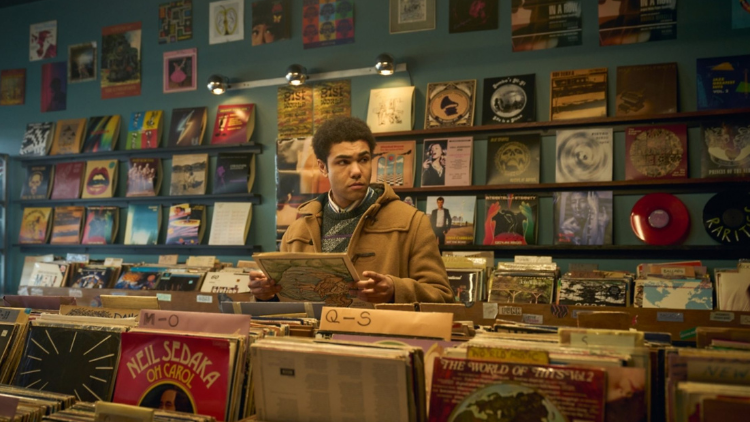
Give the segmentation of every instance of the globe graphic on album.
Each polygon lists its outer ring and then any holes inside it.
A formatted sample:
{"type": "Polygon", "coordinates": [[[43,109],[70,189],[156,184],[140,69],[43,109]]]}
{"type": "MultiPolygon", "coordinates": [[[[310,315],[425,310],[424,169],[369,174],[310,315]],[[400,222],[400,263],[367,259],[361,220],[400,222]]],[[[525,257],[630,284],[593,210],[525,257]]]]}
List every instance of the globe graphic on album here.
{"type": "Polygon", "coordinates": [[[527,97],[525,91],[517,85],[510,83],[502,86],[495,91],[491,98],[491,106],[494,113],[503,118],[513,118],[522,112],[527,103],[527,97]]]}
{"type": "Polygon", "coordinates": [[[531,388],[509,381],[502,381],[481,387],[462,400],[453,410],[448,418],[448,422],[474,422],[494,420],[498,421],[505,420],[517,420],[523,415],[523,421],[554,422],[566,422],[567,420],[551,401],[543,395],[531,388]]]}

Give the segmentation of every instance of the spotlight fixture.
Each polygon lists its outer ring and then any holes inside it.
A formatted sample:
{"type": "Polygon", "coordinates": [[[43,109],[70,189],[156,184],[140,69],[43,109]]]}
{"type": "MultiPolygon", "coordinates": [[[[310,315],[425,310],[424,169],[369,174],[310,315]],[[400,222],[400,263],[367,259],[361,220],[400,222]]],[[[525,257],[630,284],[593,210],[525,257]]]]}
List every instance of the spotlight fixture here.
{"type": "Polygon", "coordinates": [[[376,61],[375,68],[378,74],[386,76],[394,74],[395,68],[394,57],[387,53],[383,53],[377,56],[376,61]]]}
{"type": "Polygon", "coordinates": [[[293,64],[288,67],[286,76],[285,77],[288,83],[293,86],[298,86],[304,84],[307,79],[307,73],[306,69],[302,66],[298,64],[293,64]]]}
{"type": "Polygon", "coordinates": [[[215,95],[220,95],[225,93],[231,86],[227,77],[221,75],[215,74],[208,78],[207,88],[215,95]]]}

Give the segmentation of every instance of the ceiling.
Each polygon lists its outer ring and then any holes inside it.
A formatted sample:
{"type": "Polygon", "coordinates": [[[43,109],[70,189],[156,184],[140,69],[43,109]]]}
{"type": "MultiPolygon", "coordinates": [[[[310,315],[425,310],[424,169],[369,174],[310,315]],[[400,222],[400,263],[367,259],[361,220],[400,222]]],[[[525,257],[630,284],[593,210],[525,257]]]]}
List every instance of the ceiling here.
{"type": "Polygon", "coordinates": [[[34,2],[40,0],[0,0],[0,8],[5,8],[34,2]]]}

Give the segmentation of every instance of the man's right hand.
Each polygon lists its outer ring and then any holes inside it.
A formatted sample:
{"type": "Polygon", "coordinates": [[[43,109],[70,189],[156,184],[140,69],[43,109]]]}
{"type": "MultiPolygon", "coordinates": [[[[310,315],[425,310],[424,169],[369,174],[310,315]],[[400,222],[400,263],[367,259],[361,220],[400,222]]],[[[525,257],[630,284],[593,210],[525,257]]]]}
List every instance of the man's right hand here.
{"type": "Polygon", "coordinates": [[[249,287],[253,295],[258,299],[264,301],[272,299],[277,293],[281,291],[282,287],[275,284],[275,281],[267,278],[263,272],[259,271],[249,271],[250,278],[249,287]]]}

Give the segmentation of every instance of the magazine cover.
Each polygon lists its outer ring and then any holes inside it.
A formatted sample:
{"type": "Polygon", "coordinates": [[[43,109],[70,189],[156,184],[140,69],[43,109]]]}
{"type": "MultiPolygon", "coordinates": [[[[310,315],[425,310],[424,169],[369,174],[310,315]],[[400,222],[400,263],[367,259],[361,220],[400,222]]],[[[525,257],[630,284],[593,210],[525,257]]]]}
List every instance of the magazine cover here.
{"type": "Polygon", "coordinates": [[[349,117],[351,114],[351,79],[346,79],[337,81],[324,81],[318,82],[313,85],[313,131],[327,120],[337,116],[344,116],[349,117]]]}
{"type": "Polygon", "coordinates": [[[475,230],[475,220],[476,196],[428,196],[425,213],[429,216],[431,224],[439,245],[469,245],[474,244],[475,230]]]}
{"type": "Polygon", "coordinates": [[[463,0],[450,0],[449,5],[449,33],[458,33],[498,29],[498,6],[499,0],[485,0],[481,1],[463,0]]]}
{"type": "Polygon", "coordinates": [[[187,49],[163,53],[163,93],[169,93],[197,90],[197,48],[187,49]]]}
{"type": "Polygon", "coordinates": [[[482,124],[516,123],[536,121],[535,86],[535,74],[492,78],[484,79],[484,87],[482,124]]]}
{"type": "Polygon", "coordinates": [[[558,130],[556,138],[556,183],[604,181],[613,181],[613,128],[599,128],[594,129],[558,130]]]}
{"type": "Polygon", "coordinates": [[[425,139],[423,145],[424,149],[421,178],[421,186],[471,186],[472,172],[473,137],[461,137],[459,138],[435,139],[425,139]]]}
{"type": "Polygon", "coordinates": [[[57,62],[53,63],[46,63],[42,65],[41,103],[41,112],[49,112],[66,110],[67,106],[67,67],[65,62],[57,62]]]}
{"type": "Polygon", "coordinates": [[[738,120],[737,121],[707,122],[702,125],[703,141],[701,168],[701,177],[705,178],[716,177],[724,177],[745,176],[750,174],[750,140],[747,135],[750,131],[750,122],[738,120]]]}
{"type": "Polygon", "coordinates": [[[634,1],[600,0],[598,5],[600,46],[605,46],[649,42],[675,39],[677,35],[677,0],[659,1],[634,1]]]}
{"type": "Polygon", "coordinates": [[[371,89],[369,98],[367,118],[367,124],[374,133],[405,131],[412,130],[414,125],[415,101],[415,86],[402,87],[375,89],[371,89]]]}
{"type": "Polygon", "coordinates": [[[474,122],[474,113],[476,97],[476,80],[463,80],[461,81],[456,81],[436,83],[429,83],[427,87],[426,96],[425,129],[461,126],[473,126],[474,122]]]}
{"type": "Polygon", "coordinates": [[[392,34],[428,30],[434,30],[436,26],[436,17],[435,6],[436,0],[389,0],[389,32],[392,34]]]}
{"type": "Polygon", "coordinates": [[[486,172],[486,185],[514,184],[538,184],[540,179],[540,160],[541,138],[539,134],[529,134],[527,135],[497,136],[488,138],[488,144],[486,172]]]}
{"type": "Polygon", "coordinates": [[[159,44],[171,43],[191,39],[193,31],[193,15],[192,0],[174,0],[159,5],[158,21],[159,35],[158,33],[159,44]]]}
{"type": "Polygon", "coordinates": [[[174,155],[172,161],[172,170],[170,188],[170,195],[174,196],[183,195],[202,195],[206,193],[206,183],[208,164],[208,154],[190,154],[188,155],[174,155]]]}
{"type": "Polygon", "coordinates": [[[607,68],[576,70],[551,72],[550,99],[550,114],[551,120],[558,120],[601,117],[607,117],[607,68]]]}
{"type": "Polygon", "coordinates": [[[289,0],[260,0],[252,3],[252,29],[251,42],[252,46],[256,46],[271,43],[277,41],[289,39],[291,36],[291,8],[289,0]]]}
{"type": "Polygon", "coordinates": [[[89,117],[86,133],[83,143],[82,152],[87,153],[103,151],[113,151],[119,137],[121,121],[120,115],[112,115],[108,116],[89,117]]]}
{"type": "Polygon", "coordinates": [[[141,21],[132,23],[110,26],[102,28],[101,99],[107,99],[140,95],[141,91],[141,21]]]}
{"type": "Polygon", "coordinates": [[[687,178],[688,157],[687,130],[687,125],[657,125],[641,127],[630,127],[625,129],[626,137],[625,180],[687,178]]]}
{"type": "Polygon", "coordinates": [[[539,199],[534,195],[522,195],[508,194],[506,195],[486,195],[485,202],[484,245],[537,245],[539,199]]]}
{"type": "Polygon", "coordinates": [[[209,45],[235,41],[239,41],[244,39],[244,0],[226,0],[224,1],[217,1],[209,3],[209,45]]]}
{"type": "Polygon", "coordinates": [[[532,0],[521,0],[512,2],[511,10],[512,36],[513,52],[547,49],[581,45],[582,41],[582,23],[581,0],[548,0],[544,1],[532,0]]]}
{"type": "Polygon", "coordinates": [[[553,197],[553,212],[555,226],[554,230],[553,245],[613,245],[612,234],[613,202],[612,191],[578,191],[576,192],[554,192],[553,197]]]}
{"type": "Polygon", "coordinates": [[[373,152],[372,161],[371,183],[381,183],[388,184],[394,187],[414,187],[415,168],[414,163],[416,156],[416,141],[389,141],[377,142],[376,146],[373,152]]]}
{"type": "Polygon", "coordinates": [[[750,55],[741,55],[726,57],[704,58],[697,59],[696,85],[697,89],[697,110],[704,110],[742,108],[750,106],[750,67],[750,55]]]}
{"type": "Polygon", "coordinates": [[[74,83],[83,82],[96,80],[97,76],[97,54],[96,56],[97,44],[95,41],[68,46],[68,83],[74,83]]]}
{"type": "Polygon", "coordinates": [[[57,20],[44,22],[30,25],[29,61],[35,61],[57,57],[57,20]]]}
{"type": "Polygon", "coordinates": [[[302,32],[304,49],[316,48],[354,43],[355,26],[354,15],[354,2],[350,0],[303,0],[303,9],[302,32]]]}
{"type": "Polygon", "coordinates": [[[47,154],[52,144],[55,124],[54,122],[44,122],[42,123],[29,123],[26,128],[19,155],[43,156],[47,154]]]}
{"type": "Polygon", "coordinates": [[[0,71],[0,106],[13,105],[23,105],[25,101],[26,81],[26,68],[22,69],[7,69],[0,71]]]}
{"type": "Polygon", "coordinates": [[[117,228],[120,210],[119,207],[87,207],[82,240],[81,244],[113,244],[117,234],[117,228]]]}
{"type": "Polygon", "coordinates": [[[661,63],[655,64],[617,67],[616,98],[616,116],[647,115],[671,113],[677,112],[678,104],[677,63],[661,63]]]}
{"type": "Polygon", "coordinates": [[[168,138],[167,147],[185,147],[201,145],[206,128],[207,116],[207,107],[195,107],[191,108],[184,108],[174,109],[172,112],[170,127],[168,138]]]}
{"type": "Polygon", "coordinates": [[[277,90],[277,123],[278,137],[283,138],[313,136],[313,88],[308,85],[296,86],[279,86],[277,90]]]}

